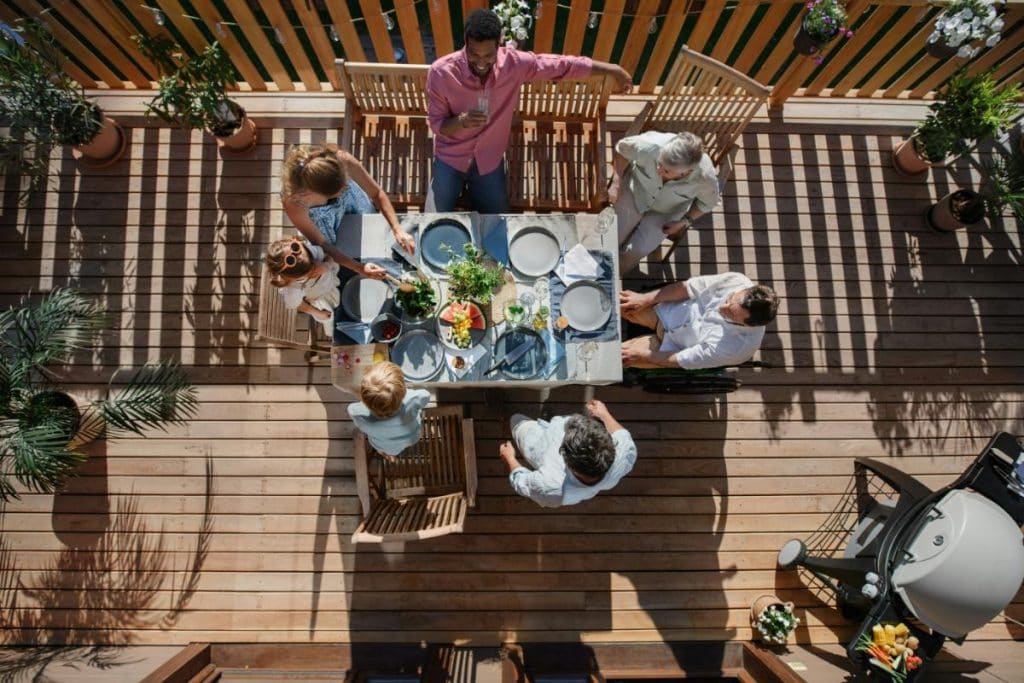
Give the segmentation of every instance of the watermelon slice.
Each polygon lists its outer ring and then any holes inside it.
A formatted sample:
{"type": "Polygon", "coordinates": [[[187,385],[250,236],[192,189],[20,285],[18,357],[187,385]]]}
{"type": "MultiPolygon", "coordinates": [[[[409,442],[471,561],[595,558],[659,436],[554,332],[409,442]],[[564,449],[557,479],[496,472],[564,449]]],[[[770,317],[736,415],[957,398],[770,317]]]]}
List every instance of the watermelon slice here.
{"type": "Polygon", "coordinates": [[[476,305],[470,303],[470,311],[471,329],[480,330],[485,330],[485,321],[482,313],[476,305]]]}
{"type": "MultiPolygon", "coordinates": [[[[451,324],[454,322],[454,314],[458,312],[465,312],[467,307],[471,310],[475,307],[471,304],[466,304],[458,302],[453,302],[444,309],[440,315],[441,321],[451,324]]],[[[470,312],[470,317],[472,318],[472,312],[470,312]]]]}

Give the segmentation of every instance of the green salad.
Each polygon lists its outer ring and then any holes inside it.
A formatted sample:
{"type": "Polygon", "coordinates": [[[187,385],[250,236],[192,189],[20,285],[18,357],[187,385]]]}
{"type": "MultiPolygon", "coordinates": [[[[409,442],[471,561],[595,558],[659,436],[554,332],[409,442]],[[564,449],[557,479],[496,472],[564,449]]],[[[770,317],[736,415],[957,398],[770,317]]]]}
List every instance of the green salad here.
{"type": "Polygon", "coordinates": [[[437,304],[437,296],[430,282],[420,280],[412,283],[416,289],[411,292],[397,291],[396,300],[402,311],[411,316],[416,317],[426,316],[433,312],[437,304]]]}

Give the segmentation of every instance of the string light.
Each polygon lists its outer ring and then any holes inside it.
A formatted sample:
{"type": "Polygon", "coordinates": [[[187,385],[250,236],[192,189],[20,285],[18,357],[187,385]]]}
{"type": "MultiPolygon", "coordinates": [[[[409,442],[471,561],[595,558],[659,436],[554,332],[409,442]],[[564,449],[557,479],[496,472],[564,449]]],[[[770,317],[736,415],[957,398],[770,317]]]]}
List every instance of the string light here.
{"type": "Polygon", "coordinates": [[[395,24],[394,20],[390,15],[390,11],[384,12],[382,14],[386,28],[389,32],[395,28],[395,24]]]}
{"type": "Polygon", "coordinates": [[[653,34],[657,32],[658,28],[657,17],[652,17],[649,29],[649,34],[653,34]]]}
{"type": "Polygon", "coordinates": [[[151,7],[147,7],[152,13],[155,21],[158,26],[165,26],[166,19],[163,13],[159,8],[151,7]]]}
{"type": "Polygon", "coordinates": [[[332,23],[329,27],[329,32],[331,40],[336,43],[340,43],[340,37],[336,28],[332,23]]]}
{"type": "Polygon", "coordinates": [[[215,24],[215,28],[216,32],[220,38],[226,38],[226,31],[221,21],[217,21],[215,24]]]}
{"type": "Polygon", "coordinates": [[[597,27],[599,19],[599,13],[591,11],[589,14],[587,25],[589,29],[594,29],[597,27]]]}
{"type": "Polygon", "coordinates": [[[536,19],[540,19],[542,16],[543,0],[539,0],[536,6],[534,15],[536,19]]]}
{"type": "Polygon", "coordinates": [[[279,44],[284,45],[286,42],[283,32],[277,27],[273,28],[276,39],[279,44]]]}

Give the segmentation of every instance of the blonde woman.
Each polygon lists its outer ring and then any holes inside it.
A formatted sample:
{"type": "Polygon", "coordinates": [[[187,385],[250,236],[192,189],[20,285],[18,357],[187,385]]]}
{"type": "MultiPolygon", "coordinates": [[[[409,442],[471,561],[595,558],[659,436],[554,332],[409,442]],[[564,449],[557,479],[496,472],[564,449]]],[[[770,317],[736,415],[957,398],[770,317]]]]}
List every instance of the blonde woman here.
{"type": "Polygon", "coordinates": [[[300,233],[342,266],[365,276],[380,279],[384,278],[384,269],[375,264],[362,264],[338,250],[335,245],[341,221],[346,214],[361,214],[381,212],[388,222],[397,244],[411,254],[414,250],[414,240],[400,225],[390,200],[381,187],[373,180],[359,161],[349,153],[329,145],[325,146],[297,146],[290,151],[283,165],[281,198],[285,212],[300,233]]]}

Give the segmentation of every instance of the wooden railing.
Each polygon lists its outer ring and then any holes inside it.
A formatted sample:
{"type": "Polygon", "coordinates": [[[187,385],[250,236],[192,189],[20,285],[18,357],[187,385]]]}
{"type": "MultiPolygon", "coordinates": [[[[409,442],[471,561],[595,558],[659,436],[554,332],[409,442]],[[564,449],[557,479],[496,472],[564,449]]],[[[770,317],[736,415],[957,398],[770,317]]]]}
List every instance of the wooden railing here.
{"type": "MultiPolygon", "coordinates": [[[[461,46],[462,19],[473,9],[489,6],[485,0],[446,2],[439,0],[193,0],[190,4],[169,0],[0,0],[0,20],[9,23],[35,16],[45,22],[69,55],[68,72],[88,88],[150,88],[156,76],[154,66],[133,46],[132,33],[168,33],[188,52],[198,51],[211,40],[220,40],[238,69],[240,89],[262,91],[338,91],[334,60],[426,63],[461,46]]],[[[925,0],[850,0],[847,8],[854,37],[834,40],[825,50],[822,63],[794,52],[791,40],[804,14],[804,3],[791,0],[537,0],[528,49],[586,55],[620,64],[632,73],[641,93],[655,92],[679,47],[685,43],[773,87],[773,101],[778,104],[795,95],[926,99],[964,62],[960,59],[936,60],[923,51],[939,9],[925,0]]],[[[969,62],[971,72],[993,69],[999,82],[1020,82],[1024,76],[1024,6],[1017,0],[1007,4],[1002,42],[969,62]]]]}

